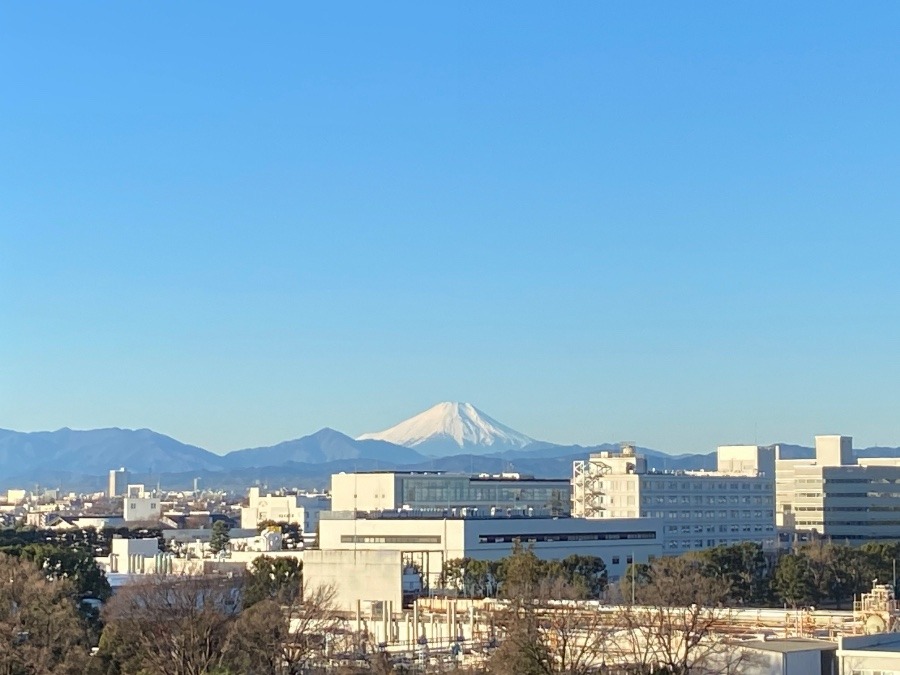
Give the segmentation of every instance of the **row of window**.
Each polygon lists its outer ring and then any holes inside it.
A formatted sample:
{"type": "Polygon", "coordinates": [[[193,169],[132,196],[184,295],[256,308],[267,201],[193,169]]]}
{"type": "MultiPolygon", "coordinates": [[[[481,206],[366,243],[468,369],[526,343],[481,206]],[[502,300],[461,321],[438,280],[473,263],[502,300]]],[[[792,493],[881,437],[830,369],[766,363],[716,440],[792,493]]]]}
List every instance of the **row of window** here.
{"type": "Polygon", "coordinates": [[[667,526],[665,529],[666,533],[672,534],[677,533],[688,534],[692,533],[696,534],[703,533],[713,533],[717,531],[721,533],[742,531],[743,532],[774,532],[774,526],[758,524],[752,525],[723,525],[689,526],[685,525],[679,526],[667,526]]]}
{"type": "Polygon", "coordinates": [[[440,535],[423,535],[419,536],[391,535],[341,535],[341,543],[371,544],[441,544],[442,539],[440,535]]]}
{"type": "MultiPolygon", "coordinates": [[[[660,504],[666,503],[670,504],[674,504],[678,503],[699,505],[704,503],[709,504],[759,504],[763,504],[763,497],[759,496],[751,497],[746,495],[742,496],[732,495],[728,496],[724,495],[703,497],[698,495],[692,497],[684,496],[678,497],[674,495],[669,495],[665,497],[660,495],[654,496],[645,495],[642,499],[642,503],[647,504],[655,503],[660,504]]],[[[765,497],[765,503],[771,503],[772,497],[765,497]]]]}
{"type": "MultiPolygon", "coordinates": [[[[729,490],[734,491],[741,490],[748,491],[752,490],[757,491],[768,490],[771,483],[766,481],[760,481],[756,479],[747,479],[741,482],[734,482],[714,481],[707,478],[703,478],[691,482],[665,481],[652,481],[652,488],[656,490],[665,490],[699,491],[705,488],[721,491],[729,490]]],[[[646,479],[641,482],[642,489],[651,489],[651,481],[646,479]]]]}
{"type": "Polygon", "coordinates": [[[876,526],[880,527],[889,526],[900,526],[900,520],[835,520],[828,518],[826,522],[828,527],[841,526],[858,526],[867,527],[876,526]]]}
{"type": "Polygon", "coordinates": [[[540,505],[567,502],[570,498],[570,486],[552,485],[518,485],[513,482],[506,484],[487,484],[465,478],[455,479],[437,479],[417,476],[400,479],[399,493],[407,504],[430,504],[445,505],[449,504],[494,505],[527,502],[540,505]]]}
{"type": "Polygon", "coordinates": [[[706,539],[695,539],[671,540],[666,542],[665,547],[670,550],[685,549],[689,549],[693,548],[698,549],[713,547],[717,545],[728,545],[736,543],[734,539],[715,539],[710,538],[706,539]]]}
{"type": "Polygon", "coordinates": [[[512,543],[516,541],[528,543],[574,541],[605,541],[656,539],[656,531],[639,531],[637,532],[598,533],[558,533],[536,534],[491,534],[479,535],[479,543],[512,543]]]}
{"type": "Polygon", "coordinates": [[[737,519],[774,519],[774,511],[770,510],[743,510],[695,511],[648,511],[641,511],[641,517],[650,517],[687,520],[692,519],[726,518],[737,519]]]}
{"type": "Polygon", "coordinates": [[[844,493],[826,492],[826,498],[830,499],[841,498],[883,498],[896,499],[900,498],[900,493],[894,492],[880,492],[869,491],[871,492],[849,493],[844,493]]]}

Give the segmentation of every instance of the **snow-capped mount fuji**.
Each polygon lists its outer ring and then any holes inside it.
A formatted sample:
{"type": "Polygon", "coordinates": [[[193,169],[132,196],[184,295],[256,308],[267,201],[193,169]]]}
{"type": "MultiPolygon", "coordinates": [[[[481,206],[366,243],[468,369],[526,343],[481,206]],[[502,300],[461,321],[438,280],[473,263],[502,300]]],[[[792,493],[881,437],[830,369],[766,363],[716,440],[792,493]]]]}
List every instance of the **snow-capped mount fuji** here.
{"type": "Polygon", "coordinates": [[[445,456],[463,453],[484,455],[520,449],[534,442],[535,440],[493,419],[469,403],[443,402],[384,431],[363,434],[356,440],[381,440],[414,449],[423,454],[434,456],[445,456]]]}

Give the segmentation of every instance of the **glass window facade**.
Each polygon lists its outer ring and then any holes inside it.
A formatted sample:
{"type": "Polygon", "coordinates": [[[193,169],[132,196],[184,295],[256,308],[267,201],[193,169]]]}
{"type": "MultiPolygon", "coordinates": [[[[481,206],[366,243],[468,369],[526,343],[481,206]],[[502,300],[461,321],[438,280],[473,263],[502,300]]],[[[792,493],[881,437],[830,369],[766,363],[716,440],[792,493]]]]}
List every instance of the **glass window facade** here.
{"type": "Polygon", "coordinates": [[[553,511],[562,515],[570,512],[571,488],[568,481],[549,481],[478,478],[414,475],[399,477],[399,495],[403,504],[415,508],[453,508],[466,507],[491,508],[530,508],[553,511]]]}

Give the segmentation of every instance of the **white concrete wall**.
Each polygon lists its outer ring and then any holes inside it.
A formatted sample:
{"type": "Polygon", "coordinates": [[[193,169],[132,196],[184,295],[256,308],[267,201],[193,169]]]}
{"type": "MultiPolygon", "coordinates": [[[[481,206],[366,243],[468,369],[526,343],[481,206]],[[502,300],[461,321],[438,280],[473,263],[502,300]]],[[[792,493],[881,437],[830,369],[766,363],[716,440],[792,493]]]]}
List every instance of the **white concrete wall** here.
{"type": "Polygon", "coordinates": [[[396,611],[402,607],[402,557],[400,551],[348,550],[313,550],[305,552],[303,559],[304,567],[304,593],[318,586],[334,586],[336,593],[336,602],[341,610],[354,611],[358,601],[392,602],[396,611]]]}
{"type": "Polygon", "coordinates": [[[159,498],[153,497],[143,497],[139,498],[125,497],[123,505],[123,515],[126,522],[133,522],[154,521],[160,519],[162,512],[162,502],[159,498]]]}
{"type": "Polygon", "coordinates": [[[789,673],[785,668],[784,655],[780,652],[769,651],[735,645],[733,649],[729,649],[726,653],[717,654],[709,658],[704,664],[709,670],[703,672],[743,675],[819,675],[817,670],[813,670],[798,672],[794,671],[789,673]]]}
{"type": "Polygon", "coordinates": [[[113,538],[111,544],[111,554],[119,556],[119,560],[123,560],[130,555],[139,555],[143,557],[152,557],[159,553],[158,540],[155,538],[131,539],[119,538],[113,538]]]}
{"type": "Polygon", "coordinates": [[[242,551],[263,553],[282,550],[282,535],[280,531],[268,531],[254,537],[231,537],[229,541],[231,551],[242,551]]]}
{"type": "Polygon", "coordinates": [[[883,633],[878,634],[859,636],[844,636],[839,638],[837,655],[839,662],[841,675],[869,675],[874,671],[883,671],[887,673],[900,672],[900,633],[883,633]]]}
{"type": "Polygon", "coordinates": [[[248,506],[241,508],[241,528],[246,529],[256,529],[259,523],[269,520],[296,524],[300,525],[304,533],[316,531],[320,511],[331,509],[331,500],[321,495],[295,495],[277,496],[259,495],[258,488],[251,489],[248,506]]]}
{"type": "Polygon", "coordinates": [[[320,521],[320,550],[372,549],[383,550],[426,551],[443,551],[451,557],[463,557],[465,551],[464,530],[464,520],[404,518],[364,519],[334,519],[326,518],[320,521]],[[384,540],[385,537],[396,538],[392,540],[384,540]]]}
{"type": "Polygon", "coordinates": [[[387,550],[431,553],[429,569],[439,571],[444,560],[466,557],[488,560],[497,560],[509,555],[514,547],[511,538],[519,538],[524,544],[533,546],[535,553],[543,559],[561,559],[573,554],[597,556],[603,559],[612,578],[624,574],[630,556],[639,562],[646,562],[650,556],[662,555],[661,522],[654,518],[610,519],[553,518],[495,518],[443,519],[413,518],[351,519],[326,519],[320,522],[320,548],[324,550],[387,550]],[[647,531],[652,535],[645,539],[578,539],[578,535],[597,533],[623,535],[647,531]]]}
{"type": "Polygon", "coordinates": [[[129,472],[123,468],[110,470],[109,475],[108,482],[107,497],[112,498],[122,496],[125,494],[130,476],[129,472]]]}
{"type": "Polygon", "coordinates": [[[11,504],[17,504],[25,501],[27,491],[23,489],[8,489],[7,492],[7,502],[11,504]]]}
{"type": "Polygon", "coordinates": [[[815,453],[818,466],[843,466],[855,464],[852,453],[852,437],[836,435],[817,435],[815,438],[815,453]]]}
{"type": "Polygon", "coordinates": [[[775,475],[775,454],[773,449],[755,445],[725,445],[717,447],[717,468],[719,472],[732,473],[746,472],[751,473],[763,473],[771,477],[775,475]]]}
{"type": "Polygon", "coordinates": [[[332,510],[339,511],[350,511],[355,510],[364,511],[389,510],[397,508],[396,481],[395,473],[340,473],[331,475],[331,488],[332,510]]]}

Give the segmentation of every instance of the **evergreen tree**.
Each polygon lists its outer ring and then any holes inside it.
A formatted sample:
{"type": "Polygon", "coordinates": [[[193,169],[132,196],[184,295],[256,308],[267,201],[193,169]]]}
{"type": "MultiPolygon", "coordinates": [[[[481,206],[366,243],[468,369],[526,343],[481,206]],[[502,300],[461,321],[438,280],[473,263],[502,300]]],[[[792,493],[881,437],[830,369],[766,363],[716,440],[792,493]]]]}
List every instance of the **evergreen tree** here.
{"type": "Polygon", "coordinates": [[[781,556],[776,567],[773,582],[773,589],[780,599],[787,604],[795,607],[813,602],[816,595],[816,591],[813,576],[810,570],[806,556],[796,553],[790,553],[781,556]]]}
{"type": "Polygon", "coordinates": [[[214,555],[226,549],[230,540],[229,527],[227,523],[220,520],[213,524],[209,548],[214,555]]]}
{"type": "Polygon", "coordinates": [[[302,588],[302,562],[295,558],[259,556],[251,564],[245,575],[245,581],[243,595],[243,607],[248,608],[265,600],[270,600],[284,604],[292,602],[301,596],[302,588]]]}

